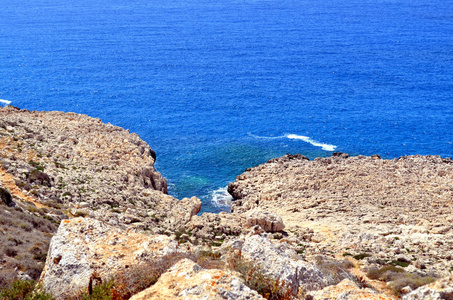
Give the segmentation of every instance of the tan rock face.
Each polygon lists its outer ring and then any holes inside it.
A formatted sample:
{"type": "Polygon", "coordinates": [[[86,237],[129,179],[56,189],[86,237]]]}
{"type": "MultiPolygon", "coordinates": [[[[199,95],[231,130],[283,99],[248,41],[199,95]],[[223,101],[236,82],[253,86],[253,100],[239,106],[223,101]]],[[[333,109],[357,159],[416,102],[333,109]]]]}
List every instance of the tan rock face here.
{"type": "Polygon", "coordinates": [[[374,291],[368,288],[362,289],[360,288],[354,283],[348,279],[344,279],[343,281],[336,285],[327,287],[322,290],[315,292],[310,293],[314,300],[322,300],[326,299],[339,300],[359,300],[363,299],[376,300],[391,300],[395,298],[393,298],[382,294],[378,294],[374,291]]]}
{"type": "Polygon", "coordinates": [[[264,231],[269,232],[277,232],[281,231],[286,227],[283,223],[282,218],[274,213],[264,211],[255,209],[250,212],[246,213],[247,227],[251,227],[257,225],[261,227],[264,231]]]}
{"type": "Polygon", "coordinates": [[[409,263],[422,272],[432,271],[439,275],[447,275],[453,261],[451,249],[453,242],[453,163],[451,159],[444,159],[438,156],[409,156],[391,160],[384,160],[376,156],[371,157],[340,155],[324,158],[317,158],[313,162],[300,155],[287,155],[250,169],[237,177],[236,181],[229,185],[229,192],[237,199],[233,202],[232,211],[236,213],[247,212],[257,208],[279,215],[286,226],[285,230],[305,244],[305,255],[321,254],[333,255],[369,253],[371,256],[365,260],[370,263],[398,260],[401,255],[408,255],[409,263]]]}
{"type": "Polygon", "coordinates": [[[187,251],[187,248],[183,249],[179,247],[177,242],[166,236],[159,235],[149,236],[120,229],[91,218],[76,218],[62,221],[57,233],[52,239],[43,273],[40,280],[45,290],[49,292],[57,299],[64,299],[81,291],[87,292],[90,279],[94,274],[105,281],[126,270],[130,270],[149,260],[164,259],[173,253],[187,251]]]}
{"type": "Polygon", "coordinates": [[[232,272],[215,269],[204,269],[189,259],[184,259],[176,264],[167,272],[162,275],[156,284],[131,298],[131,300],[142,300],[179,299],[183,300],[216,299],[232,299],[243,300],[248,299],[253,300],[264,299],[263,297],[243,284],[243,281],[232,272]]]}
{"type": "Polygon", "coordinates": [[[307,291],[318,290],[328,285],[328,280],[315,266],[300,259],[295,252],[286,247],[285,243],[279,244],[279,247],[271,243],[269,239],[263,237],[258,235],[254,235],[246,237],[241,248],[241,254],[243,258],[259,266],[264,273],[275,280],[280,280],[287,286],[292,289],[294,295],[298,294],[299,290],[307,291]]]}

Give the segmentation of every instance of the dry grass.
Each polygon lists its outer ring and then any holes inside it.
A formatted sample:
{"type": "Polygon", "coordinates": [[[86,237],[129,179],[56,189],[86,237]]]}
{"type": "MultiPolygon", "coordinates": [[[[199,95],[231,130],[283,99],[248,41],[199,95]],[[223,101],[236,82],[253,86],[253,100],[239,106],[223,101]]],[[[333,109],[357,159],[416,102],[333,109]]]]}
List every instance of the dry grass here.
{"type": "Polygon", "coordinates": [[[83,291],[70,300],[102,299],[123,300],[128,299],[133,295],[148,288],[157,282],[161,275],[178,262],[183,259],[188,258],[196,262],[205,268],[212,268],[218,266],[219,256],[209,251],[205,251],[197,254],[187,253],[174,253],[161,258],[153,259],[140,265],[125,269],[124,271],[103,282],[101,278],[96,278],[93,282],[94,286],[91,291],[83,291]],[[103,293],[95,292],[101,290],[103,293]],[[97,285],[94,283],[100,283],[97,285]]]}
{"type": "Polygon", "coordinates": [[[232,269],[239,273],[244,280],[246,285],[250,288],[256,291],[265,298],[271,300],[289,300],[296,296],[297,292],[293,290],[290,284],[268,276],[259,266],[250,261],[244,259],[239,256],[235,256],[228,262],[232,269]]]}
{"type": "Polygon", "coordinates": [[[38,279],[42,270],[52,234],[56,232],[57,226],[53,223],[42,216],[37,212],[33,213],[18,207],[14,208],[4,205],[0,205],[0,266],[2,266],[0,273],[0,290],[10,287],[16,278],[18,271],[23,272],[35,280],[38,279]]]}
{"type": "Polygon", "coordinates": [[[437,279],[432,276],[423,276],[418,274],[406,272],[404,269],[394,266],[389,265],[379,268],[370,268],[367,272],[367,277],[371,279],[387,282],[389,286],[395,294],[399,296],[401,293],[402,288],[408,286],[414,289],[427,284],[433,282],[437,279]]]}
{"type": "Polygon", "coordinates": [[[355,281],[357,281],[355,277],[347,271],[355,266],[348,259],[338,260],[323,256],[317,256],[315,260],[317,268],[323,273],[325,277],[328,281],[330,285],[334,285],[339,283],[344,279],[349,279],[355,281]]]}

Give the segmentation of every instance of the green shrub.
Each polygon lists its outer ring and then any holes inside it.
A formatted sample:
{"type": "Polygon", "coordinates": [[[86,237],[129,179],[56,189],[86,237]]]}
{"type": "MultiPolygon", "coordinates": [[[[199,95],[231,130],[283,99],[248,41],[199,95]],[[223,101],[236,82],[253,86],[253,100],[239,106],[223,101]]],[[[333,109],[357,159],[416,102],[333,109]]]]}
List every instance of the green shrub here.
{"type": "Polygon", "coordinates": [[[0,292],[0,299],[5,300],[50,300],[52,299],[51,295],[46,293],[36,286],[36,282],[32,281],[16,280],[9,288],[5,289],[0,292]]]}
{"type": "Polygon", "coordinates": [[[353,257],[358,260],[362,260],[367,257],[371,257],[371,254],[367,253],[361,253],[357,255],[354,255],[353,257]]]}

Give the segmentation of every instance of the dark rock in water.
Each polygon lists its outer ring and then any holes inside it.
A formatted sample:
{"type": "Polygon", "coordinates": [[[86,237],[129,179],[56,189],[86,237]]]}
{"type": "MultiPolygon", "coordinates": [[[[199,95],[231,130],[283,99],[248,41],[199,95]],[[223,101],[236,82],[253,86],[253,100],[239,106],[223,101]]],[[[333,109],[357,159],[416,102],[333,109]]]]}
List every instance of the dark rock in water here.
{"type": "Polygon", "coordinates": [[[340,152],[335,152],[331,155],[334,157],[339,157],[345,159],[349,158],[349,154],[340,152]]]}
{"type": "Polygon", "coordinates": [[[31,183],[34,183],[40,185],[44,185],[48,187],[51,187],[51,178],[45,173],[36,169],[30,173],[28,177],[28,181],[31,183]]]}
{"type": "Polygon", "coordinates": [[[11,195],[8,191],[7,189],[0,187],[0,197],[1,201],[0,203],[3,203],[8,206],[13,207],[15,206],[15,204],[12,200],[12,196],[11,195]]]}
{"type": "Polygon", "coordinates": [[[289,153],[281,157],[272,159],[269,160],[268,163],[281,163],[293,160],[305,160],[309,161],[309,157],[308,159],[306,156],[299,154],[289,154],[289,153]]]}

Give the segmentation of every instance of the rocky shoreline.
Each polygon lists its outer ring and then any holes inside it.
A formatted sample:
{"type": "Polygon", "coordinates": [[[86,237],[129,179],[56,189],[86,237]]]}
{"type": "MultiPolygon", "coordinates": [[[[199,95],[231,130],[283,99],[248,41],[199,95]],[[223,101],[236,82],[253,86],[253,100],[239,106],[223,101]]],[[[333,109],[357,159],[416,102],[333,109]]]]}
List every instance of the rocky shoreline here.
{"type": "Polygon", "coordinates": [[[154,169],[155,153],[139,136],[123,129],[86,116],[72,113],[27,111],[8,106],[0,109],[0,144],[2,217],[11,221],[1,223],[0,286],[6,287],[14,277],[27,280],[39,278],[36,270],[45,268],[40,277],[41,290],[52,294],[54,299],[66,299],[84,292],[90,293],[95,285],[114,279],[116,299],[248,299],[413,299],[453,299],[453,293],[453,160],[436,156],[408,156],[386,161],[377,156],[366,157],[335,153],[332,157],[309,160],[301,155],[287,155],[246,170],[227,188],[235,199],[230,213],[197,215],[202,203],[195,197],[179,200],[167,195],[166,180],[154,169]],[[40,255],[32,255],[30,246],[11,241],[25,227],[8,216],[13,214],[29,221],[27,232],[41,238],[39,242],[23,237],[38,246],[40,255]],[[34,273],[30,271],[24,257],[36,257],[34,273]]]}

